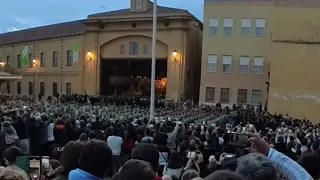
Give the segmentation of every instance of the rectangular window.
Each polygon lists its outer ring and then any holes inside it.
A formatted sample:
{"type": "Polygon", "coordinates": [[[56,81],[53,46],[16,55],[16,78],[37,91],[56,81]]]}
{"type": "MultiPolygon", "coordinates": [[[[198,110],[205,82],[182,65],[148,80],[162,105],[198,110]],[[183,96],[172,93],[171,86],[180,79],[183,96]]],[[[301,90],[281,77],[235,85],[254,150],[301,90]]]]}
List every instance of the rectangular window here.
{"type": "Polygon", "coordinates": [[[10,56],[7,56],[6,61],[6,65],[9,66],[10,64],[10,56]]]}
{"type": "Polygon", "coordinates": [[[143,46],[143,55],[148,55],[148,46],[149,45],[145,44],[143,46]]]}
{"type": "Polygon", "coordinates": [[[222,61],[223,59],[223,72],[228,73],[232,72],[231,71],[232,61],[232,56],[223,56],[222,61]]]}
{"type": "Polygon", "coordinates": [[[216,72],[217,66],[217,56],[215,55],[208,55],[208,72],[216,72]]]}
{"type": "Polygon", "coordinates": [[[40,94],[43,96],[45,93],[45,84],[46,83],[42,82],[40,84],[40,94]]]}
{"type": "Polygon", "coordinates": [[[240,59],[240,67],[239,69],[240,73],[244,73],[245,74],[249,73],[249,64],[250,58],[246,56],[241,56],[240,59]]]}
{"type": "Polygon", "coordinates": [[[53,82],[52,86],[52,90],[53,96],[56,96],[58,93],[58,86],[56,82],[53,82]]]}
{"type": "Polygon", "coordinates": [[[45,67],[45,57],[44,53],[41,53],[40,56],[40,67],[45,67]]]}
{"type": "Polygon", "coordinates": [[[257,74],[263,74],[264,68],[264,57],[254,57],[254,73],[257,74]]]}
{"type": "Polygon", "coordinates": [[[67,53],[67,66],[72,66],[72,64],[73,54],[71,50],[68,50],[67,53]]]}
{"type": "Polygon", "coordinates": [[[266,19],[256,19],[256,23],[255,26],[256,24],[255,32],[256,36],[263,36],[265,35],[265,31],[266,19]]]}
{"type": "Polygon", "coordinates": [[[211,18],[209,21],[209,35],[216,35],[218,34],[219,20],[218,18],[211,18]]]}
{"type": "Polygon", "coordinates": [[[21,82],[17,82],[17,94],[20,95],[21,93],[21,82]]]}
{"type": "Polygon", "coordinates": [[[28,92],[30,96],[31,95],[33,94],[33,82],[29,82],[28,92]]]}
{"type": "Polygon", "coordinates": [[[29,54],[29,68],[32,68],[33,66],[33,55],[31,54],[29,54]]]}
{"type": "Polygon", "coordinates": [[[66,95],[69,96],[71,95],[72,91],[71,87],[71,83],[66,83],[66,95]]]}
{"type": "Polygon", "coordinates": [[[247,89],[238,89],[238,93],[237,102],[239,104],[247,104],[247,89]]]}
{"type": "Polygon", "coordinates": [[[245,36],[247,36],[251,34],[251,19],[242,19],[242,25],[241,34],[245,36]]]}
{"type": "Polygon", "coordinates": [[[57,67],[58,63],[58,53],[59,52],[55,51],[53,53],[53,60],[52,64],[53,62],[53,67],[57,67]]]}
{"type": "Polygon", "coordinates": [[[22,64],[21,60],[22,62],[21,56],[22,55],[17,55],[17,68],[21,68],[21,62],[22,64]]]}
{"type": "Polygon", "coordinates": [[[125,53],[125,49],[124,45],[121,45],[120,48],[120,55],[124,55],[125,53]]]}
{"type": "Polygon", "coordinates": [[[251,100],[251,104],[257,106],[261,104],[262,96],[262,91],[260,90],[252,90],[251,100]]]}
{"type": "Polygon", "coordinates": [[[229,103],[230,95],[230,89],[228,88],[221,88],[220,91],[220,103],[228,104],[229,103]]]}
{"type": "Polygon", "coordinates": [[[130,42],[130,55],[138,55],[138,42],[130,42]]]}
{"type": "Polygon", "coordinates": [[[10,94],[11,92],[11,85],[9,81],[7,81],[6,84],[7,93],[10,94]]]}
{"type": "Polygon", "coordinates": [[[224,35],[228,35],[228,36],[232,35],[233,29],[233,19],[231,18],[224,18],[224,35]]]}
{"type": "Polygon", "coordinates": [[[206,94],[205,101],[207,102],[214,103],[215,95],[215,88],[213,87],[206,87],[206,94]]]}

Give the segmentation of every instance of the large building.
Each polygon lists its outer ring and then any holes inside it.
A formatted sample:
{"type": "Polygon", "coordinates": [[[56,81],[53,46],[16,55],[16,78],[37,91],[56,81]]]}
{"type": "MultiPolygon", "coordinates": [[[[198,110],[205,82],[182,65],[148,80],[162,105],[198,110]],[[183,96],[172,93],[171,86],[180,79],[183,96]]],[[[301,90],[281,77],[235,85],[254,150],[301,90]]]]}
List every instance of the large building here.
{"type": "Polygon", "coordinates": [[[238,104],[250,104],[267,106],[270,112],[285,114],[298,118],[306,118],[317,122],[318,116],[317,112],[320,107],[320,87],[318,78],[320,61],[320,15],[320,1],[288,0],[205,0],[202,61],[202,67],[200,93],[200,103],[215,103],[220,102],[227,105],[238,104]]]}
{"type": "MultiPolygon", "coordinates": [[[[152,44],[152,22],[153,4],[147,0],[130,0],[130,8],[115,11],[89,15],[87,19],[40,27],[10,33],[0,34],[0,59],[3,70],[22,76],[22,80],[8,82],[1,87],[11,95],[36,95],[41,94],[45,97],[55,94],[70,94],[74,93],[83,94],[101,95],[131,93],[146,95],[150,93],[151,60],[152,44]]],[[[202,28],[202,23],[186,10],[158,6],[158,15],[156,51],[157,56],[156,77],[159,83],[159,95],[166,94],[167,98],[177,100],[198,97],[199,93],[196,87],[200,85],[200,80],[202,28]]]]}

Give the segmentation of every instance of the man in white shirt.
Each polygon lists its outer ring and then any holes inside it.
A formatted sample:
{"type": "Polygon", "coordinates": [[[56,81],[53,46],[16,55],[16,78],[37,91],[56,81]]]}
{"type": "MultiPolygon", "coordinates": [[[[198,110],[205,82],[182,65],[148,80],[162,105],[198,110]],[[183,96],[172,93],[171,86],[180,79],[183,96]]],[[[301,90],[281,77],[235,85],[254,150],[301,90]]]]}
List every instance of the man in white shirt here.
{"type": "Polygon", "coordinates": [[[123,140],[119,133],[119,130],[115,129],[113,129],[113,135],[108,137],[107,142],[108,145],[112,151],[113,156],[112,157],[112,171],[113,175],[118,172],[118,170],[122,165],[120,156],[121,152],[121,148],[123,143],[123,140]]]}

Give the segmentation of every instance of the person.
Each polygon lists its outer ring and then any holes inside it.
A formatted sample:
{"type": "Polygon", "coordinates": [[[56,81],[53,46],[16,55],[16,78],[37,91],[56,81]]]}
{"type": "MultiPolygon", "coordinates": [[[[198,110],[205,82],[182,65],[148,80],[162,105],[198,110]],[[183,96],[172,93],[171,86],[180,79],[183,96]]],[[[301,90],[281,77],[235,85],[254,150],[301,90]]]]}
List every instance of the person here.
{"type": "Polygon", "coordinates": [[[163,176],[167,175],[175,178],[180,178],[182,171],[183,171],[182,158],[180,154],[176,152],[172,152],[170,159],[167,165],[166,164],[163,170],[163,176]]]}
{"type": "Polygon", "coordinates": [[[118,170],[121,166],[121,158],[120,158],[122,143],[123,145],[123,140],[120,134],[119,133],[118,129],[114,129],[113,131],[113,135],[108,137],[107,139],[107,143],[110,148],[112,151],[112,173],[114,174],[118,172],[118,170]]]}
{"type": "Polygon", "coordinates": [[[200,177],[200,175],[197,171],[190,169],[189,169],[185,171],[182,175],[180,179],[181,180],[191,180],[195,178],[200,177]]]}
{"type": "Polygon", "coordinates": [[[101,140],[92,139],[83,144],[83,148],[79,161],[79,166],[76,170],[72,170],[69,174],[68,179],[71,180],[96,180],[105,178],[105,176],[109,169],[112,159],[112,152],[110,148],[108,147],[107,143],[101,140]]]}
{"type": "Polygon", "coordinates": [[[152,165],[149,163],[145,161],[138,160],[132,159],[125,163],[125,165],[121,168],[119,172],[115,174],[112,178],[112,180],[154,180],[155,178],[155,174],[153,170],[152,169],[152,165]]]}
{"type": "Polygon", "coordinates": [[[29,155],[29,135],[27,123],[29,122],[25,122],[22,116],[17,116],[17,118],[16,123],[13,123],[13,127],[14,127],[17,133],[17,135],[19,138],[18,143],[17,143],[22,151],[25,155],[29,155]]]}
{"type": "Polygon", "coordinates": [[[227,170],[220,170],[216,171],[212,173],[203,180],[244,180],[244,178],[240,175],[234,172],[227,170]]]}
{"type": "Polygon", "coordinates": [[[5,132],[5,136],[6,146],[8,146],[8,147],[16,145],[16,143],[19,138],[17,135],[17,134],[13,126],[12,126],[10,121],[4,121],[2,128],[2,132],[3,131],[5,132]]]}
{"type": "Polygon", "coordinates": [[[79,159],[81,155],[83,147],[83,145],[81,142],[75,141],[71,141],[65,145],[62,151],[60,160],[61,166],[56,169],[54,173],[58,176],[53,180],[67,180],[68,178],[69,172],[78,168],[79,159]]]}
{"type": "Polygon", "coordinates": [[[3,156],[5,163],[7,166],[6,168],[16,172],[20,172],[18,173],[22,175],[22,176],[27,178],[28,177],[26,173],[16,165],[16,161],[17,157],[24,156],[24,153],[19,148],[15,146],[12,146],[10,147],[4,151],[3,156]]]}
{"type": "Polygon", "coordinates": [[[252,146],[246,149],[251,152],[256,152],[261,154],[265,156],[265,157],[255,154],[249,154],[238,159],[238,166],[236,170],[238,173],[246,178],[250,178],[253,180],[258,179],[256,180],[261,180],[265,179],[270,180],[277,180],[276,171],[275,167],[280,172],[282,177],[292,180],[309,180],[313,179],[308,172],[304,169],[297,163],[288,157],[274,149],[270,147],[268,143],[256,134],[251,133],[247,133],[250,138],[248,140],[252,146]],[[266,158],[264,158],[268,156],[269,160],[266,158]],[[262,171],[263,168],[266,171],[262,171]]]}
{"type": "MultiPolygon", "coordinates": [[[[150,163],[155,174],[157,173],[159,165],[159,152],[157,148],[153,145],[148,143],[140,143],[133,149],[132,154],[132,159],[142,160],[146,161],[150,163]]],[[[157,176],[156,178],[157,180],[161,180],[162,179],[157,176]]]]}
{"type": "Polygon", "coordinates": [[[29,179],[27,175],[27,174],[22,171],[16,170],[18,169],[14,169],[8,168],[0,167],[0,179],[3,180],[27,180],[29,179]]]}
{"type": "Polygon", "coordinates": [[[154,139],[151,135],[151,130],[148,128],[146,128],[145,132],[145,136],[140,140],[143,142],[153,143],[154,139]]]}

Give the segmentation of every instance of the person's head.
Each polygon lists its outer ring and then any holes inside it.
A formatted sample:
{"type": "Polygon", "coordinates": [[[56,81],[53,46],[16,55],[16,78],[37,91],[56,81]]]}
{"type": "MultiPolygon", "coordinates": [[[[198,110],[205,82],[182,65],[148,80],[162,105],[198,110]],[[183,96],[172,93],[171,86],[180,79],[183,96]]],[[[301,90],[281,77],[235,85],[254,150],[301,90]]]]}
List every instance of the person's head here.
{"type": "Polygon", "coordinates": [[[100,178],[104,178],[105,173],[107,172],[111,163],[112,156],[112,152],[110,148],[108,147],[107,143],[101,140],[99,140],[94,139],[88,141],[83,144],[83,148],[82,153],[80,157],[79,163],[79,167],[80,169],[100,178]]]}
{"type": "Polygon", "coordinates": [[[302,155],[298,162],[314,179],[319,179],[320,177],[320,171],[317,165],[315,165],[320,163],[320,156],[316,155],[318,154],[311,153],[307,153],[307,154],[302,155]]]}
{"type": "Polygon", "coordinates": [[[260,154],[256,153],[251,153],[246,155],[239,158],[238,161],[238,166],[236,170],[237,172],[238,173],[244,177],[244,179],[255,180],[276,180],[277,178],[277,173],[272,161],[270,160],[266,157],[260,154]]]}
{"type": "Polygon", "coordinates": [[[317,151],[319,148],[319,143],[318,142],[314,142],[313,144],[312,142],[311,149],[313,151],[317,151]]]}
{"type": "Polygon", "coordinates": [[[182,180],[191,180],[195,178],[200,177],[200,175],[197,171],[190,169],[188,170],[187,170],[182,174],[181,179],[182,180]]]}
{"type": "Polygon", "coordinates": [[[147,163],[149,162],[138,160],[132,159],[128,161],[112,179],[113,180],[129,180],[133,179],[146,180],[154,180],[155,178],[155,174],[150,163],[147,163]]]}
{"type": "Polygon", "coordinates": [[[151,164],[154,171],[157,172],[157,171],[159,164],[158,165],[159,157],[159,152],[155,146],[148,143],[141,143],[136,146],[137,147],[133,150],[132,155],[132,159],[134,159],[143,160],[148,162],[151,164]]]}
{"type": "Polygon", "coordinates": [[[279,143],[279,144],[284,142],[284,137],[281,135],[280,134],[277,138],[277,143],[279,143]]]}
{"type": "Polygon", "coordinates": [[[83,148],[83,144],[79,142],[75,141],[71,141],[65,145],[61,154],[61,160],[60,158],[61,167],[59,167],[58,174],[63,175],[68,175],[70,171],[75,169],[78,168],[79,159],[81,155],[83,148]]]}
{"type": "Polygon", "coordinates": [[[88,140],[88,137],[86,133],[82,133],[79,137],[79,141],[82,142],[84,142],[88,140]]]}
{"type": "Polygon", "coordinates": [[[150,136],[151,134],[151,132],[149,128],[146,128],[145,133],[146,136],[150,136]]]}
{"type": "Polygon", "coordinates": [[[28,179],[27,175],[22,172],[24,171],[18,171],[17,169],[11,168],[5,168],[1,167],[0,170],[0,179],[3,180],[28,180],[28,179]]]}
{"type": "Polygon", "coordinates": [[[244,180],[242,176],[235,172],[234,172],[227,170],[220,170],[216,171],[212,173],[203,180],[244,180]]]}
{"type": "Polygon", "coordinates": [[[24,156],[24,154],[21,150],[21,149],[15,146],[12,146],[10,147],[4,151],[3,156],[4,159],[7,166],[14,165],[16,162],[17,157],[22,156],[24,156]]]}

